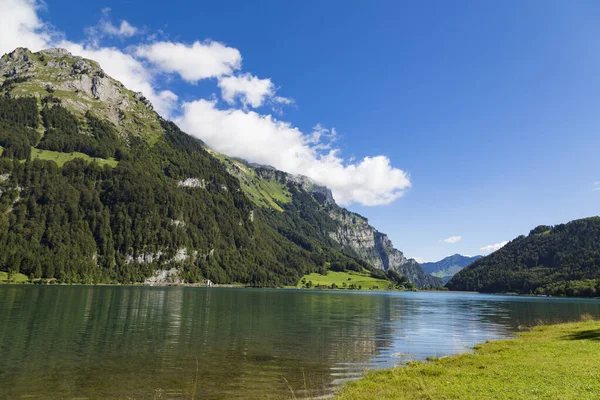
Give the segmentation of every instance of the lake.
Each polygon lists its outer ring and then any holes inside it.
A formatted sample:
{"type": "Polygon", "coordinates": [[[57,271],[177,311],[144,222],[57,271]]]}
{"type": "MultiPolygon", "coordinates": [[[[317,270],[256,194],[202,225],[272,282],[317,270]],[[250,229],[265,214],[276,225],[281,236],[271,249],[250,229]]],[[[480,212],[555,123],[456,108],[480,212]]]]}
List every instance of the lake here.
{"type": "Polygon", "coordinates": [[[329,395],[340,383],[359,377],[366,369],[389,367],[412,360],[463,352],[478,342],[512,336],[519,326],[532,324],[539,320],[560,321],[575,319],[584,312],[600,317],[600,300],[560,299],[449,293],[358,292],[167,287],[53,286],[4,286],[0,288],[0,398],[57,399],[270,399],[318,397],[329,395]]]}

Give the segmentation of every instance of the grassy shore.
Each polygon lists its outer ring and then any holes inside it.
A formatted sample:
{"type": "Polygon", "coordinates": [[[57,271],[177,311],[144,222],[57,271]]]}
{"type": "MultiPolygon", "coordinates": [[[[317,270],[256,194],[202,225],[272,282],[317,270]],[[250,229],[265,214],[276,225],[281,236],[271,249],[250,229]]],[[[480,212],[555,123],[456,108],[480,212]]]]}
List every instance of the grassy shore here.
{"type": "Polygon", "coordinates": [[[580,322],[536,327],[529,332],[520,333],[516,339],[488,342],[475,347],[473,354],[468,353],[421,362],[413,362],[406,366],[370,373],[364,378],[346,385],[337,396],[336,400],[389,399],[596,399],[600,398],[600,321],[594,321],[587,317],[580,322]]]}

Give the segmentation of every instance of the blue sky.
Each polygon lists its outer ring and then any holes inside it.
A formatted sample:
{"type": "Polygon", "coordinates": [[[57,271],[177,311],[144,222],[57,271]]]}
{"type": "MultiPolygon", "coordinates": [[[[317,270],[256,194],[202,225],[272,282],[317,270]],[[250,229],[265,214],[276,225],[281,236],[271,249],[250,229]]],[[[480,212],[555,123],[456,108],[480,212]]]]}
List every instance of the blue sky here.
{"type": "MultiPolygon", "coordinates": [[[[138,1],[75,2],[47,0],[43,9],[26,0],[1,0],[31,8],[39,20],[28,36],[21,34],[0,43],[2,53],[21,40],[29,47],[68,40],[74,50],[78,44],[89,53],[110,47],[141,61],[157,94],[166,89],[178,97],[169,105],[167,113],[195,135],[213,141],[218,150],[244,153],[249,146],[231,147],[232,136],[224,144],[218,138],[223,132],[207,124],[212,121],[232,128],[228,132],[257,142],[266,138],[259,131],[272,129],[273,136],[285,131],[285,141],[302,140],[323,127],[320,140],[298,147],[300,152],[311,150],[320,157],[335,149],[333,161],[311,160],[299,164],[283,158],[273,159],[294,172],[306,172],[331,185],[343,180],[334,192],[352,210],[366,216],[377,229],[388,234],[397,248],[421,260],[436,260],[453,253],[480,254],[482,247],[507,241],[540,224],[554,224],[598,214],[600,187],[599,135],[600,65],[600,3],[589,1],[454,1],[399,2],[395,1],[261,1],[197,2],[178,0],[166,2],[138,1]],[[185,65],[164,66],[148,49],[157,42],[186,45],[209,40],[240,52],[241,67],[232,66],[231,76],[270,79],[272,92],[256,107],[244,103],[241,94],[228,104],[220,86],[227,74],[191,79],[185,65]],[[374,178],[361,182],[358,171],[366,157],[386,156],[363,169],[374,178]],[[136,31],[119,30],[124,19],[136,31]],[[208,121],[197,117],[203,111],[214,117],[208,121]],[[441,240],[458,236],[462,239],[447,243],[441,240]],[[295,138],[294,127],[305,136],[295,138]]],[[[271,159],[258,148],[247,154],[262,161],[271,159]]]]}

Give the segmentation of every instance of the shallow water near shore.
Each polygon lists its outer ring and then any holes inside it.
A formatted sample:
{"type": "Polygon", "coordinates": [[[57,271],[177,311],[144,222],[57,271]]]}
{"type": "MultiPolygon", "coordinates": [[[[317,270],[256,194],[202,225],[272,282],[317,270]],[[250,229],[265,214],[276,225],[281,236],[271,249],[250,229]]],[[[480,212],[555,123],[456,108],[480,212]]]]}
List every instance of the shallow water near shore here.
{"type": "Polygon", "coordinates": [[[347,380],[357,378],[367,369],[390,367],[407,361],[462,352],[481,341],[511,337],[520,325],[531,325],[537,321],[556,322],[572,320],[585,312],[600,317],[600,301],[591,299],[563,299],[448,293],[359,292],[220,288],[73,286],[20,286],[2,285],[0,291],[0,398],[55,399],[213,399],[300,398],[326,396],[347,380]]]}

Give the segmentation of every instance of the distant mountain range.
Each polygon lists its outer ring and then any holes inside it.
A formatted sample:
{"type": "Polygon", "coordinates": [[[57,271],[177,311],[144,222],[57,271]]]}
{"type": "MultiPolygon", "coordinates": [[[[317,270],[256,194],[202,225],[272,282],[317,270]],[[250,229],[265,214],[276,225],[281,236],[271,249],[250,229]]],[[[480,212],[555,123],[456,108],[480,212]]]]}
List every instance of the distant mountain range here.
{"type": "Polygon", "coordinates": [[[471,256],[465,256],[458,254],[454,254],[436,262],[420,263],[425,272],[441,279],[444,284],[446,283],[457,273],[474,262],[482,258],[482,255],[471,256]]]}
{"type": "Polygon", "coordinates": [[[591,217],[553,226],[541,225],[530,231],[528,236],[521,235],[500,249],[472,264],[458,273],[448,282],[447,287],[451,290],[475,291],[489,293],[507,293],[534,294],[560,296],[600,297],[600,217],[591,217]]]}

